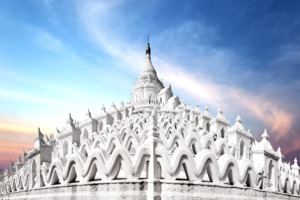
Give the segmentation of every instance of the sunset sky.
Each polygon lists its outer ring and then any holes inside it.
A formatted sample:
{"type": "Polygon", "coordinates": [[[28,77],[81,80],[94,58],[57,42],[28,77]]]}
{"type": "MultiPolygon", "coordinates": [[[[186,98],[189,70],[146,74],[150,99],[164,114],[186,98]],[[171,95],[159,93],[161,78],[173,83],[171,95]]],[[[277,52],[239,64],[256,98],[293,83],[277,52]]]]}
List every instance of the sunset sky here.
{"type": "Polygon", "coordinates": [[[110,1],[100,0],[29,0],[25,1],[11,0],[0,0],[0,168],[5,168],[11,159],[15,161],[23,148],[27,151],[33,144],[38,126],[44,134],[56,133],[56,127],[62,128],[70,112],[75,120],[83,120],[88,108],[94,116],[99,113],[102,106],[110,107],[113,102],[117,105],[122,101],[129,101],[134,81],[138,77],[145,59],[145,49],[149,33],[152,52],[152,60],[159,77],[163,79],[165,86],[172,85],[173,92],[185,102],[190,102],[192,106],[198,103],[202,111],[206,105],[210,108],[211,115],[215,116],[220,106],[232,125],[239,113],[246,129],[250,129],[256,140],[260,141],[264,128],[267,129],[275,151],[280,145],[288,160],[293,160],[296,155],[300,159],[300,14],[300,1],[260,1],[221,0],[193,1],[176,0],[166,1],[114,0],[110,1]]]}

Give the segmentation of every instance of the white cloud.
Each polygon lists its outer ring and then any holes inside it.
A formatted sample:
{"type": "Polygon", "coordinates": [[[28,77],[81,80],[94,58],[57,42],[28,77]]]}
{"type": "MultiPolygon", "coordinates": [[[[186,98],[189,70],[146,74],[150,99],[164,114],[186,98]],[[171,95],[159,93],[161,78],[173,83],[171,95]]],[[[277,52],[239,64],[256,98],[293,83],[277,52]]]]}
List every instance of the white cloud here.
{"type": "MultiPolygon", "coordinates": [[[[193,72],[186,72],[182,63],[176,64],[170,63],[170,59],[163,58],[164,53],[155,56],[154,61],[160,74],[159,75],[177,87],[186,91],[191,95],[197,97],[200,101],[217,105],[228,105],[232,106],[228,110],[233,111],[236,109],[252,113],[262,121],[270,128],[279,133],[277,138],[287,133],[292,124],[293,116],[270,100],[259,94],[248,92],[237,86],[221,85],[212,81],[214,72],[217,76],[225,76],[223,80],[231,81],[231,73],[238,73],[237,77],[250,78],[253,72],[246,69],[242,71],[232,71],[241,69],[236,64],[246,64],[235,53],[229,50],[220,48],[219,49],[209,45],[209,41],[204,41],[208,44],[198,47],[187,38],[191,35],[191,39],[199,38],[208,36],[211,40],[218,39],[218,36],[214,29],[205,27],[202,23],[193,21],[182,25],[171,30],[164,30],[161,34],[157,34],[157,43],[169,42],[169,48],[176,50],[183,46],[177,46],[182,44],[186,46],[187,52],[179,52],[178,56],[187,56],[192,59],[189,55],[193,49],[197,51],[191,54],[197,57],[187,63],[195,63],[199,62],[199,66],[211,71],[209,77],[196,71],[202,71],[195,68],[193,72]],[[184,44],[184,41],[177,41],[177,45],[172,45],[172,41],[176,41],[176,38],[185,38],[185,40],[189,40],[188,44],[184,44]]],[[[142,64],[142,55],[133,48],[140,48],[136,44],[126,43],[122,37],[122,33],[118,32],[112,20],[122,2],[119,1],[113,4],[106,2],[89,1],[87,2],[83,1],[77,8],[78,14],[83,27],[93,43],[94,42],[118,60],[122,61],[136,71],[142,64]]]]}

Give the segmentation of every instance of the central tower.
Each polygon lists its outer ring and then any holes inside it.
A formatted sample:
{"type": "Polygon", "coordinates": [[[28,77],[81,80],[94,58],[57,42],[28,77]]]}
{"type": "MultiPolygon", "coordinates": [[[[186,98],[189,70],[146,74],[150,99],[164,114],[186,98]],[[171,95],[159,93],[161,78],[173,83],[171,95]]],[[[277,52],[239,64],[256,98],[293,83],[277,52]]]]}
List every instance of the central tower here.
{"type": "Polygon", "coordinates": [[[144,66],[142,70],[139,78],[136,82],[133,89],[131,96],[131,104],[134,105],[135,109],[144,108],[148,108],[161,107],[161,104],[164,104],[169,97],[172,96],[172,92],[170,91],[167,99],[165,98],[159,97],[163,95],[159,95],[161,91],[166,91],[162,90],[164,86],[162,82],[158,79],[156,71],[152,63],[151,58],[151,50],[149,40],[148,41],[146,49],[146,60],[144,66]]]}

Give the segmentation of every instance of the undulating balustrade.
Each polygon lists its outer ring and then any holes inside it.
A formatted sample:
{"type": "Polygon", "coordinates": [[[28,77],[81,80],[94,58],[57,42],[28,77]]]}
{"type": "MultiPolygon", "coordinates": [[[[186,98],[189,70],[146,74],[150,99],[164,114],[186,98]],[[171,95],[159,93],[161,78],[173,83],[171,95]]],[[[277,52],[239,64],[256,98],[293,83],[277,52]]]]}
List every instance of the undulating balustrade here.
{"type": "MultiPolygon", "coordinates": [[[[244,187],[261,188],[263,183],[262,175],[255,171],[251,160],[247,159],[237,160],[228,146],[224,138],[213,139],[213,135],[202,129],[201,125],[197,124],[194,119],[189,119],[181,116],[182,112],[167,112],[155,110],[153,113],[147,112],[133,114],[126,118],[116,122],[112,125],[105,125],[93,139],[89,138],[82,141],[80,146],[73,145],[71,154],[64,160],[58,157],[54,157],[51,163],[46,162],[42,163],[40,171],[30,172],[31,168],[29,161],[25,162],[23,166],[13,174],[5,176],[0,183],[0,193],[3,194],[40,187],[36,185],[30,185],[30,178],[36,179],[40,177],[41,188],[59,184],[63,185],[67,185],[74,182],[85,183],[96,181],[113,181],[119,178],[121,172],[126,180],[132,181],[141,179],[143,172],[148,173],[147,171],[153,146],[149,143],[148,138],[150,133],[157,131],[158,135],[151,134],[158,139],[153,141],[157,144],[153,154],[157,159],[160,177],[158,179],[166,181],[177,181],[183,172],[186,177],[186,181],[193,183],[201,183],[211,182],[215,184],[226,184],[244,187]]],[[[279,180],[278,191],[298,195],[300,192],[300,186],[299,177],[285,171],[281,170],[279,180]]]]}

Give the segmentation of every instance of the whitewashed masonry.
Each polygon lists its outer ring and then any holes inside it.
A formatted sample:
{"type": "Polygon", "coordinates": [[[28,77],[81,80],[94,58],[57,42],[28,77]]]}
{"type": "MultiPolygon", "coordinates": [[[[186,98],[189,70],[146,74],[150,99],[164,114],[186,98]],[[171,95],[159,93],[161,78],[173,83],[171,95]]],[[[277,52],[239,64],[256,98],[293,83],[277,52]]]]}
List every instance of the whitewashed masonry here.
{"type": "Polygon", "coordinates": [[[75,183],[84,185],[95,182],[110,182],[126,180],[125,183],[144,180],[147,184],[147,193],[150,198],[159,195],[155,185],[160,182],[168,181],[169,187],[176,187],[176,182],[187,181],[191,184],[198,184],[203,185],[212,183],[221,186],[231,185],[243,188],[250,188],[289,194],[293,196],[299,196],[300,191],[299,167],[296,158],[293,165],[284,163],[280,148],[275,152],[270,142],[267,130],[263,132],[261,142],[256,141],[250,132],[245,130],[240,115],[232,126],[224,116],[223,111],[219,109],[216,117],[212,117],[207,107],[202,112],[198,106],[194,107],[179,100],[179,97],[173,95],[171,86],[167,87],[158,79],[156,71],[152,64],[150,45],[148,41],[146,52],[146,61],[139,78],[136,82],[131,95],[131,101],[127,104],[122,103],[119,107],[113,104],[110,109],[102,108],[100,114],[93,117],[89,110],[83,123],[76,121],[69,115],[64,128],[57,131],[56,137],[44,135],[39,128],[32,149],[24,153],[22,161],[20,156],[16,163],[11,163],[10,168],[1,173],[0,184],[0,195],[4,196],[17,192],[34,190],[40,188],[48,188],[55,185],[63,187],[75,183]]]}

